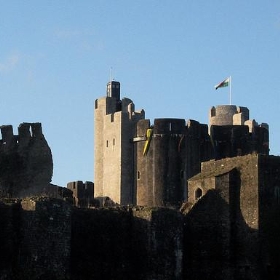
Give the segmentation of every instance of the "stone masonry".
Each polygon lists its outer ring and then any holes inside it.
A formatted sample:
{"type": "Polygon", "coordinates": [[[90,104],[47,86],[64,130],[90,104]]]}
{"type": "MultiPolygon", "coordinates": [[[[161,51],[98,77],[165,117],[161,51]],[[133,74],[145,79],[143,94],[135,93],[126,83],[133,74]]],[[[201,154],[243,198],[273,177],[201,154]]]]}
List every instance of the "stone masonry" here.
{"type": "Polygon", "coordinates": [[[22,123],[18,128],[18,135],[13,135],[13,127],[10,125],[1,126],[0,128],[2,136],[0,143],[0,197],[24,197],[30,194],[36,194],[43,193],[45,188],[50,185],[53,169],[52,154],[47,142],[42,132],[42,128],[40,123],[22,123]]]}

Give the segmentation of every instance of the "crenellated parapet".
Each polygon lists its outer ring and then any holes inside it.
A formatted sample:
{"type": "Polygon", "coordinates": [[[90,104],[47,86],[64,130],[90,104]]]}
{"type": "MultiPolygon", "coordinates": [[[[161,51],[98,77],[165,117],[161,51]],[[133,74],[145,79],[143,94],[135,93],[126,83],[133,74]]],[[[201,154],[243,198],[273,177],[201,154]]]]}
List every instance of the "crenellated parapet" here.
{"type": "Polygon", "coordinates": [[[38,138],[42,137],[42,130],[41,123],[22,123],[18,128],[18,132],[19,144],[28,143],[28,140],[29,142],[31,138],[38,138]],[[24,143],[21,143],[22,142],[24,143]]]}
{"type": "Polygon", "coordinates": [[[0,127],[1,132],[0,147],[0,196],[21,197],[42,193],[45,187],[48,186],[51,181],[53,170],[52,154],[47,142],[42,132],[42,128],[41,123],[21,123],[18,128],[18,135],[14,135],[12,125],[4,125],[0,127]]]}
{"type": "Polygon", "coordinates": [[[31,140],[29,139],[32,138],[37,138],[42,137],[42,128],[41,123],[21,123],[18,128],[18,135],[14,135],[13,133],[13,129],[12,125],[4,125],[0,126],[1,134],[2,138],[0,141],[0,145],[8,145],[22,142],[31,140]]]}

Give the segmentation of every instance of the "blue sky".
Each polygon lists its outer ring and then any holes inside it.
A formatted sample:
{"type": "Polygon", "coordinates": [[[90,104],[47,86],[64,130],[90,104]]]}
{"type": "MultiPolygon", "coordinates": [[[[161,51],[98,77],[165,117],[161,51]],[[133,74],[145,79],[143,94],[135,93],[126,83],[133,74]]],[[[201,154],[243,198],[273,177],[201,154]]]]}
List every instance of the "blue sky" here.
{"type": "Polygon", "coordinates": [[[280,125],[279,121],[280,79],[280,0],[238,0],[234,1],[202,0],[94,0],[5,1],[0,0],[0,125],[12,124],[16,135],[18,125],[23,122],[41,122],[44,134],[52,150],[54,165],[53,183],[64,186],[72,180],[93,181],[93,124],[94,100],[105,95],[106,84],[110,77],[111,67],[113,78],[121,82],[121,95],[134,101],[136,109],[145,109],[146,118],[152,119],[164,117],[170,117],[196,120],[202,123],[208,123],[208,115],[210,107],[229,103],[229,88],[214,90],[214,85],[231,75],[232,79],[232,104],[249,107],[250,117],[260,123],[265,122],[270,125],[270,142],[271,154],[280,155],[280,125]]]}

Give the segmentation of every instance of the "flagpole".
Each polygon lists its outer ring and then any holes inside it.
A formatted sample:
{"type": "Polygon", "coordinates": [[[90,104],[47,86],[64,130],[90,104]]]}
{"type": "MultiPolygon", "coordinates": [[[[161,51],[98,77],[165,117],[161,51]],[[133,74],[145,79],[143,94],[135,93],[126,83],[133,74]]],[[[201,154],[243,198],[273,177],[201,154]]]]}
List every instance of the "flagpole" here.
{"type": "Polygon", "coordinates": [[[230,93],[230,105],[232,105],[232,98],[231,85],[232,81],[231,83],[231,75],[230,77],[230,82],[229,80],[230,87],[230,91],[229,89],[230,93]]]}

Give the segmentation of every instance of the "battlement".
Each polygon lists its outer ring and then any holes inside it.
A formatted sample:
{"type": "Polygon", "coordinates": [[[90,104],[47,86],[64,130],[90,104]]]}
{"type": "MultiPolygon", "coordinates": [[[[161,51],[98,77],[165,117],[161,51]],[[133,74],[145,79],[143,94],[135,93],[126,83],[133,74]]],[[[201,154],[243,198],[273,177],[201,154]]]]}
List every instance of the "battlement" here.
{"type": "Polygon", "coordinates": [[[14,135],[13,130],[13,126],[11,125],[4,125],[0,126],[1,133],[2,137],[2,139],[0,139],[0,145],[9,145],[7,146],[24,143],[28,142],[32,138],[38,138],[42,137],[42,128],[41,123],[21,123],[18,128],[18,135],[14,135]]]}
{"type": "Polygon", "coordinates": [[[184,119],[167,118],[162,118],[160,119],[155,119],[153,125],[151,125],[150,120],[144,119],[146,120],[139,120],[137,124],[137,137],[145,136],[146,134],[147,129],[153,129],[153,135],[155,136],[160,135],[183,134],[185,133],[186,125],[186,123],[184,119]]]}
{"type": "Polygon", "coordinates": [[[93,205],[94,201],[94,186],[93,182],[86,181],[84,184],[82,181],[73,181],[75,182],[71,182],[67,183],[67,189],[70,189],[73,193],[73,205],[77,206],[78,207],[88,207],[93,205]]]}
{"type": "Polygon", "coordinates": [[[154,124],[154,135],[159,134],[181,134],[185,132],[185,129],[186,123],[184,119],[180,119],[164,118],[162,119],[155,119],[154,124]]]}
{"type": "Polygon", "coordinates": [[[3,125],[0,127],[2,138],[0,141],[0,145],[14,145],[17,141],[17,140],[13,133],[13,129],[12,125],[3,125]]]}
{"type": "Polygon", "coordinates": [[[18,129],[19,138],[20,137],[24,138],[27,137],[41,137],[42,135],[42,130],[41,123],[21,123],[18,129]]]}

